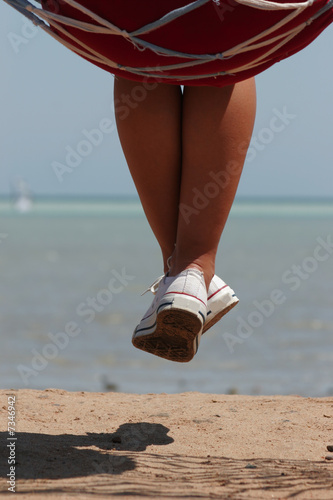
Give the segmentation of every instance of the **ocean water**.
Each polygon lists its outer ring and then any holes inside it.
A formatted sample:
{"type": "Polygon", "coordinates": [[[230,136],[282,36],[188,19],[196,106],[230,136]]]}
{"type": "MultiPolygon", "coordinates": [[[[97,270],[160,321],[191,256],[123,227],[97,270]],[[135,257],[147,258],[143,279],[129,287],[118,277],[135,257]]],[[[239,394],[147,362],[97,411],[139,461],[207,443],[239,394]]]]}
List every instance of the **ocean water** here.
{"type": "Polygon", "coordinates": [[[0,283],[1,387],[40,389],[54,387],[70,390],[91,391],[113,390],[138,393],[193,391],[220,393],[263,394],[297,394],[305,396],[333,396],[333,202],[237,201],[233,208],[219,248],[216,271],[237,293],[241,303],[203,336],[197,356],[188,364],[172,363],[139,351],[131,345],[132,331],[152,300],[152,294],[140,295],[162,273],[160,252],[137,200],[85,201],[44,200],[35,202],[31,211],[25,214],[18,213],[7,200],[0,203],[0,283]]]}

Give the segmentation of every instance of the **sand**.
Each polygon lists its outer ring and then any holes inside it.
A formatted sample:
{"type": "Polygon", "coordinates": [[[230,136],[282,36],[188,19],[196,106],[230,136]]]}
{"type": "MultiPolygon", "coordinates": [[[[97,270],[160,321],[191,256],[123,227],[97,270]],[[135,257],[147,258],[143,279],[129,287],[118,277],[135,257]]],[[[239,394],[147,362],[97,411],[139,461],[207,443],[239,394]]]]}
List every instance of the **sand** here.
{"type": "Polygon", "coordinates": [[[71,393],[61,390],[50,389],[44,391],[22,390],[0,390],[1,412],[1,433],[0,496],[8,498],[9,453],[15,454],[15,490],[20,499],[102,499],[114,496],[124,499],[185,499],[215,498],[222,499],[333,499],[333,461],[326,458],[333,455],[327,449],[327,445],[333,445],[333,398],[312,399],[295,396],[260,396],[218,395],[196,393],[170,394],[71,393]],[[8,396],[15,395],[15,441],[8,435],[7,422],[8,396]]]}

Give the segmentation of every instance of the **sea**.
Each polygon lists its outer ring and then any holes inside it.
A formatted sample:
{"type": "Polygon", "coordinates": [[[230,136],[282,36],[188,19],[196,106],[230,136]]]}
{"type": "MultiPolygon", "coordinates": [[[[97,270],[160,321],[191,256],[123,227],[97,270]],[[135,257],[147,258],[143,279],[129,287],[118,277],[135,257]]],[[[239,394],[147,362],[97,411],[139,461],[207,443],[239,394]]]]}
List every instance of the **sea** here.
{"type": "Polygon", "coordinates": [[[217,259],[216,273],[234,289],[240,300],[239,304],[202,337],[198,353],[190,363],[173,363],[135,349],[131,343],[133,330],[152,301],[151,292],[141,295],[162,273],[161,254],[137,198],[85,199],[49,199],[35,199],[30,211],[18,211],[10,199],[0,199],[0,333],[1,343],[0,386],[4,389],[28,388],[33,389],[59,388],[71,391],[117,391],[131,393],[174,393],[190,391],[219,394],[282,395],[294,394],[310,397],[333,396],[333,200],[236,200],[220,243],[217,259]]]}

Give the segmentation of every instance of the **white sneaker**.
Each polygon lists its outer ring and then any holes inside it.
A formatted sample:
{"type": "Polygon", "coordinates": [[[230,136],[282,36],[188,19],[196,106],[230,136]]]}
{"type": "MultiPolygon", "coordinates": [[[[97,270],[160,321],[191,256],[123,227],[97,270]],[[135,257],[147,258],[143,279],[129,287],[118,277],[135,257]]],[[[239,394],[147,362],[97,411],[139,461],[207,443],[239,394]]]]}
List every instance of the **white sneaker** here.
{"type": "Polygon", "coordinates": [[[153,302],[134,332],[132,342],[135,347],[163,358],[174,361],[187,362],[191,360],[197,352],[206,317],[207,305],[207,293],[203,273],[195,269],[188,269],[173,277],[164,276],[155,282],[151,289],[156,294],[153,302]]]}
{"type": "MultiPolygon", "coordinates": [[[[209,286],[207,300],[207,310],[206,321],[203,327],[203,333],[204,333],[215,324],[234,307],[238,304],[239,300],[234,291],[220,278],[216,275],[214,275],[209,286]]],[[[164,276],[160,276],[144,293],[150,291],[155,295],[157,291],[160,283],[164,276]]]]}
{"type": "Polygon", "coordinates": [[[221,279],[216,275],[214,275],[210,283],[208,291],[207,304],[207,315],[205,324],[203,328],[203,333],[205,332],[215,324],[227,313],[234,307],[236,306],[239,301],[234,291],[221,279]]]}

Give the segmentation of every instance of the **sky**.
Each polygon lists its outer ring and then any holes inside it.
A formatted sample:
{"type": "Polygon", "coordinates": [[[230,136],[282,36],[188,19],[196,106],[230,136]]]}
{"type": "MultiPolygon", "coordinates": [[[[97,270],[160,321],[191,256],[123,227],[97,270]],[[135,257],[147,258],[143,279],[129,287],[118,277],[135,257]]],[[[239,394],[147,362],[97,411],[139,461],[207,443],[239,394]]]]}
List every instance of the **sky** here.
{"type": "MultiPolygon", "coordinates": [[[[114,115],[112,99],[113,76],[78,57],[39,29],[33,27],[24,17],[0,0],[0,60],[1,64],[0,97],[1,118],[0,123],[0,195],[8,195],[17,176],[24,178],[35,195],[79,196],[135,195],[135,187],[129,174],[116,131],[113,127],[114,115]],[[83,140],[92,140],[91,132],[102,125],[105,131],[95,138],[95,145],[70,157],[73,167],[65,173],[60,165],[66,165],[66,155],[79,147],[83,140]]],[[[309,197],[322,198],[333,197],[333,66],[332,62],[333,28],[329,27],[315,42],[298,54],[274,66],[256,77],[258,106],[254,133],[238,192],[238,197],[277,197],[298,198],[309,197]],[[280,128],[272,126],[275,116],[285,116],[280,128]]]]}

